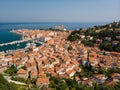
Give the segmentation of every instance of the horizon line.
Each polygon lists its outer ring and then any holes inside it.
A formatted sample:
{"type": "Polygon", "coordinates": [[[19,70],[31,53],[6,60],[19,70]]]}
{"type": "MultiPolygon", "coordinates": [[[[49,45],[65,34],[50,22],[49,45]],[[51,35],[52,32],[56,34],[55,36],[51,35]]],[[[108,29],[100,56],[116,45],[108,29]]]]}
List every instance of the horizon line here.
{"type": "Polygon", "coordinates": [[[93,21],[89,22],[91,21],[86,22],[82,21],[84,22],[80,22],[76,21],[77,22],[73,21],[74,22],[70,21],[72,22],[67,21],[63,22],[65,21],[57,21],[59,22],[55,21],[57,22],[52,21],[54,22],[50,21],[45,21],[41,22],[43,21],[39,22],[31,22],[33,21],[29,22],[30,21],[26,22],[28,21],[23,22],[25,21],[22,21],[18,22],[0,22],[1,23],[105,23],[116,22],[120,22],[118,21],[93,21]]]}

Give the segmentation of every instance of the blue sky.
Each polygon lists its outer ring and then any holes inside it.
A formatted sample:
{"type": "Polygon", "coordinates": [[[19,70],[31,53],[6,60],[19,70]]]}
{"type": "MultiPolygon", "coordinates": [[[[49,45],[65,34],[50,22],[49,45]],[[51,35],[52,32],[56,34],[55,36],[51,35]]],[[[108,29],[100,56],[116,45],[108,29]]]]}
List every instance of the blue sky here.
{"type": "Polygon", "coordinates": [[[0,22],[108,22],[119,21],[120,19],[120,0],[0,0],[0,22]]]}

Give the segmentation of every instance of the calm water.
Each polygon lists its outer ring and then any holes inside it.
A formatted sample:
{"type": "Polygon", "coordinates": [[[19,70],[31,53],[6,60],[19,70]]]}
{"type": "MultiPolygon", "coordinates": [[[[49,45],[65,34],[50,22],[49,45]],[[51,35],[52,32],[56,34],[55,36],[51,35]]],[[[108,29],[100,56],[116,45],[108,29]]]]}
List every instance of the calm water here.
{"type": "MultiPolygon", "coordinates": [[[[0,44],[3,43],[12,42],[10,41],[19,40],[21,39],[21,36],[10,32],[10,30],[15,29],[24,29],[22,28],[29,29],[45,29],[53,27],[57,25],[64,25],[65,27],[66,28],[72,30],[82,28],[86,28],[91,27],[97,25],[103,25],[108,23],[64,23],[56,22],[52,23],[54,22],[50,23],[45,22],[43,23],[0,23],[0,44]]],[[[21,43],[19,47],[15,44],[16,45],[11,45],[0,47],[0,51],[7,50],[15,49],[20,48],[18,49],[23,48],[24,48],[26,44],[27,43],[21,43]]]]}
{"type": "MultiPolygon", "coordinates": [[[[12,50],[21,49],[25,48],[27,44],[27,43],[31,43],[33,42],[22,42],[24,43],[10,45],[2,46],[0,46],[0,51],[12,50]]],[[[35,42],[36,46],[40,46],[42,44],[36,43],[35,42]]]]}

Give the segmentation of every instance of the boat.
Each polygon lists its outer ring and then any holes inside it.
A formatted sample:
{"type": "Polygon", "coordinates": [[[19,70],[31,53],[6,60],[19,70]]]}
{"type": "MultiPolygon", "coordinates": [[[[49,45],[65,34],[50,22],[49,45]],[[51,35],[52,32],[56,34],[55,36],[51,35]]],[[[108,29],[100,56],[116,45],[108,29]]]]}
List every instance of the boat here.
{"type": "Polygon", "coordinates": [[[20,46],[20,44],[17,44],[17,46],[20,46]]]}

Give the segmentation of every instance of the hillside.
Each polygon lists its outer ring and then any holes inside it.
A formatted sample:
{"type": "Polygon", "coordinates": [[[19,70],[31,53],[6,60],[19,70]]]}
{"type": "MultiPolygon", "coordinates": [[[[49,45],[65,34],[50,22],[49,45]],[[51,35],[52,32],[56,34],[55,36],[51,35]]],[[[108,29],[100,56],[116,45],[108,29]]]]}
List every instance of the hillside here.
{"type": "Polygon", "coordinates": [[[115,22],[101,26],[95,26],[91,28],[89,28],[85,30],[81,29],[77,31],[73,31],[71,34],[71,35],[68,36],[68,40],[70,41],[74,41],[78,40],[82,42],[81,43],[85,44],[84,45],[92,47],[95,46],[99,47],[101,50],[105,50],[112,51],[120,52],[120,22],[115,22]]]}

